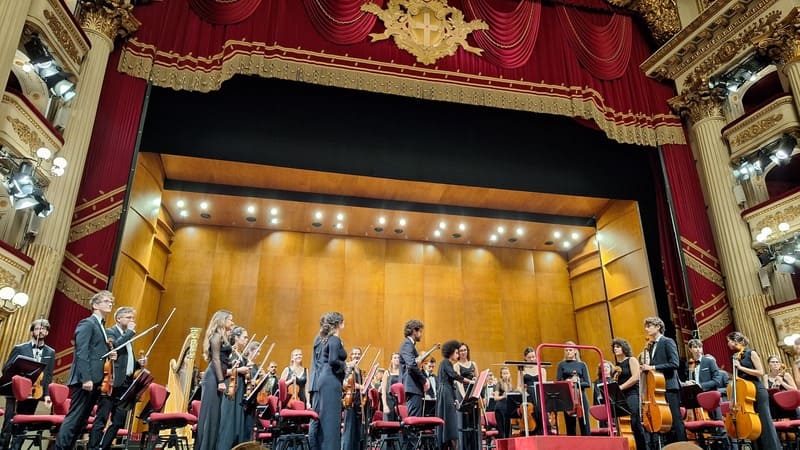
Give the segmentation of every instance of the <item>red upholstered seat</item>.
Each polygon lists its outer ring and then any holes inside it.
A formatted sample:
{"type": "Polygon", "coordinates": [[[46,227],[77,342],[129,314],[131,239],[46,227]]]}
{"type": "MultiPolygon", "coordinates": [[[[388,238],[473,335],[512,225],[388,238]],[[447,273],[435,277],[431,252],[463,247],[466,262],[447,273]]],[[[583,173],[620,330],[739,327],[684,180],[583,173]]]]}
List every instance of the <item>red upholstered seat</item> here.
{"type": "MultiPolygon", "coordinates": [[[[589,412],[591,416],[595,419],[600,422],[608,422],[608,411],[606,405],[594,405],[589,408],[589,412]]],[[[611,436],[611,427],[599,427],[597,428],[592,428],[590,431],[590,435],[595,436],[611,436]]]]}
{"type": "Polygon", "coordinates": [[[435,440],[435,434],[432,432],[438,427],[444,425],[443,419],[436,417],[423,417],[409,416],[407,406],[405,403],[405,394],[403,385],[400,383],[395,383],[391,388],[396,397],[403,400],[403,404],[398,403],[398,413],[401,419],[401,425],[403,433],[413,442],[413,448],[423,448],[423,439],[431,439],[435,440]]]}
{"type": "Polygon", "coordinates": [[[373,419],[369,424],[368,435],[371,441],[366,448],[385,448],[387,449],[394,448],[401,449],[401,444],[399,437],[401,430],[401,423],[398,421],[390,421],[382,420],[382,412],[380,406],[380,392],[374,388],[370,388],[367,394],[368,396],[370,408],[377,413],[373,414],[373,419]]]}
{"type": "Polygon", "coordinates": [[[397,400],[397,405],[406,405],[406,400],[404,387],[402,383],[396,383],[390,386],[390,392],[397,400]]]}
{"type": "MultiPolygon", "coordinates": [[[[784,444],[784,448],[800,448],[800,420],[796,419],[788,420],[777,420],[773,422],[776,430],[784,444]]],[[[795,412],[800,405],[800,391],[796,390],[790,390],[788,391],[778,391],[773,394],[772,398],[777,406],[784,410],[787,411],[795,412]]]]}
{"type": "MultiPolygon", "coordinates": [[[[707,441],[715,439],[712,437],[717,435],[720,429],[724,429],[725,423],[720,420],[703,420],[685,421],[684,424],[686,431],[693,433],[698,444],[702,447],[706,447],[707,441]]],[[[720,406],[721,394],[717,389],[697,394],[697,402],[708,415],[713,412],[720,406]]]]}
{"type": "Polygon", "coordinates": [[[144,409],[152,411],[142,419],[148,426],[148,431],[142,434],[140,448],[148,449],[152,449],[172,443],[183,443],[188,448],[188,439],[184,436],[178,435],[177,429],[192,425],[197,423],[197,416],[186,412],[180,412],[162,413],[163,409],[169,394],[165,386],[155,383],[151,383],[148,387],[150,397],[149,406],[144,409]],[[169,435],[161,435],[161,431],[167,429],[171,430],[169,435]]]}
{"type": "MultiPolygon", "coordinates": [[[[23,441],[20,446],[27,440],[34,441],[41,449],[42,445],[42,431],[49,431],[51,435],[57,433],[58,429],[63,422],[68,408],[69,387],[52,382],[49,386],[49,392],[52,402],[53,414],[39,414],[27,415],[21,414],[15,415],[12,421],[12,431],[11,442],[23,441]]],[[[15,375],[12,379],[12,391],[17,400],[26,400],[30,395],[32,388],[31,379],[15,375]]]]}

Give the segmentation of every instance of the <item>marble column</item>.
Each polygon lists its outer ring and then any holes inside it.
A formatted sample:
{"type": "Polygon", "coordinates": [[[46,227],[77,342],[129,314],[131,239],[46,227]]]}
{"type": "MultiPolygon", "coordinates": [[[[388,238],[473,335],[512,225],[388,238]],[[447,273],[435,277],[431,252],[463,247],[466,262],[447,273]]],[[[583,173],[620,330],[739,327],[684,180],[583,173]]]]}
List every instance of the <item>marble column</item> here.
{"type": "Polygon", "coordinates": [[[6,334],[5,339],[13,338],[13,342],[23,340],[28,336],[27,326],[34,318],[48,317],[57,284],[71,225],[72,218],[82,177],[107,64],[117,36],[130,34],[138,28],[139,23],[131,14],[132,4],[117,5],[109,0],[102,0],[82,8],[79,20],[91,43],[91,47],[82,64],[76,88],[77,94],[71,103],[71,116],[64,133],[65,143],[59,155],[67,158],[68,164],[64,176],[54,178],[46,193],[48,200],[55,206],[54,210],[43,222],[38,236],[28,249],[28,254],[37,261],[20,288],[29,294],[30,301],[27,307],[20,310],[12,319],[17,324],[7,329],[18,331],[6,334]]]}
{"type": "Polygon", "coordinates": [[[19,44],[27,15],[33,0],[0,0],[0,92],[4,92],[6,87],[11,67],[13,63],[14,56],[19,44]]]}
{"type": "Polygon", "coordinates": [[[742,218],[733,190],[735,182],[729,160],[729,150],[722,136],[722,129],[726,125],[721,106],[725,99],[723,91],[709,88],[706,80],[698,80],[687,85],[683,94],[670,100],[670,106],[690,121],[698,169],[704,189],[705,199],[729,299],[737,329],[748,337],[753,347],[763,355],[778,353],[775,330],[764,309],[775,303],[773,296],[762,289],[758,275],[761,265],[751,245],[752,239],[747,225],[742,218]]]}

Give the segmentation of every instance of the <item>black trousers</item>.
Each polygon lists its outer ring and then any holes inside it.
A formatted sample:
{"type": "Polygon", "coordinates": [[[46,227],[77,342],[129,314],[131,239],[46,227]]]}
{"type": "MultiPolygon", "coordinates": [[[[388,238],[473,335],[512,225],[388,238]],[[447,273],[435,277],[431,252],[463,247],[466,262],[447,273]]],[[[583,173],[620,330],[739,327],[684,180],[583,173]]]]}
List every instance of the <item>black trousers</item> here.
{"type": "Polygon", "coordinates": [[[87,424],[90,415],[94,406],[100,398],[100,387],[98,383],[91,391],[83,390],[80,384],[71,385],[70,404],[70,408],[61,427],[57,437],[55,446],[56,450],[71,450],[74,446],[76,441],[83,431],[87,424]]]}
{"type": "Polygon", "coordinates": [[[98,407],[95,419],[90,434],[88,445],[88,450],[102,449],[106,450],[110,449],[118,430],[123,428],[126,424],[129,408],[130,405],[121,404],[119,397],[129,388],[133,381],[133,377],[127,377],[120,387],[114,387],[111,396],[101,396],[98,402],[98,407]],[[105,427],[110,415],[111,421],[107,428],[105,427]]]}

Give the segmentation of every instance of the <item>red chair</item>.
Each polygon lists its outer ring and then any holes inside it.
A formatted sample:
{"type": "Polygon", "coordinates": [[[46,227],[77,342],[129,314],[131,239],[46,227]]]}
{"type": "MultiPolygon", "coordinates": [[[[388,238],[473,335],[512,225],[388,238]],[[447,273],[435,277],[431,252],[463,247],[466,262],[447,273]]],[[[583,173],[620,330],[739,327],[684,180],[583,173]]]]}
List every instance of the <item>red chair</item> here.
{"type": "MultiPolygon", "coordinates": [[[[592,417],[599,422],[608,423],[608,411],[606,405],[594,405],[589,408],[589,412],[592,417]]],[[[610,428],[607,426],[590,429],[590,436],[610,436],[610,428]]]]}
{"type": "MultiPolygon", "coordinates": [[[[366,448],[392,449],[390,448],[401,449],[402,447],[400,438],[401,424],[399,421],[386,421],[381,418],[377,418],[373,415],[373,419],[369,424],[368,437],[369,435],[369,442],[366,448]]],[[[371,388],[368,392],[370,408],[378,413],[382,415],[380,408],[380,393],[377,389],[371,388]]]]}
{"type": "Polygon", "coordinates": [[[497,426],[496,416],[494,411],[486,411],[482,416],[482,435],[485,449],[490,449],[495,447],[494,440],[499,436],[499,432],[497,426]]]}
{"type": "Polygon", "coordinates": [[[401,428],[404,435],[407,439],[413,443],[413,448],[417,449],[426,448],[437,448],[436,436],[434,432],[437,427],[444,425],[443,419],[436,417],[422,417],[408,416],[404,387],[401,383],[397,383],[391,386],[392,393],[398,398],[398,414],[401,419],[401,428]]]}
{"type": "Polygon", "coordinates": [[[319,420],[317,413],[311,410],[305,409],[303,402],[294,402],[290,400],[290,396],[287,387],[286,380],[280,379],[278,382],[278,393],[275,420],[276,437],[274,450],[279,450],[283,448],[292,448],[299,446],[306,448],[310,448],[307,432],[309,425],[312,420],[319,420]]]}
{"type": "MultiPolygon", "coordinates": [[[[725,443],[720,442],[720,439],[715,437],[720,429],[725,427],[725,423],[721,420],[709,420],[697,420],[684,422],[685,429],[695,435],[695,439],[698,445],[704,448],[709,448],[718,444],[723,444],[727,445],[727,438],[724,439],[725,443]]],[[[713,413],[716,409],[720,407],[721,393],[717,390],[712,390],[697,394],[697,401],[701,408],[708,414],[713,413]]]]}
{"type": "MultiPolygon", "coordinates": [[[[48,430],[51,436],[55,436],[64,420],[68,407],[69,387],[60,384],[52,383],[49,386],[49,393],[53,406],[53,414],[36,414],[30,415],[18,414],[13,417],[12,424],[11,446],[12,448],[18,443],[20,449],[27,439],[39,448],[42,448],[43,432],[48,430]]],[[[32,389],[32,383],[30,379],[17,375],[12,378],[12,391],[17,402],[27,400],[30,396],[32,389]]]]}
{"type": "MultiPolygon", "coordinates": [[[[800,420],[796,419],[780,420],[774,421],[775,427],[780,436],[785,448],[800,449],[800,420]]],[[[800,407],[800,391],[796,390],[790,390],[788,391],[781,391],[775,392],[772,398],[779,408],[787,412],[796,414],[797,408],[800,407]]]]}
{"type": "Polygon", "coordinates": [[[148,386],[150,397],[149,403],[144,408],[141,418],[148,426],[148,430],[141,435],[140,448],[146,449],[165,448],[174,448],[191,450],[186,435],[179,435],[177,430],[197,423],[197,416],[185,412],[165,413],[161,412],[169,395],[165,386],[153,382],[148,386]],[[169,435],[161,435],[161,430],[171,430],[169,435]]]}

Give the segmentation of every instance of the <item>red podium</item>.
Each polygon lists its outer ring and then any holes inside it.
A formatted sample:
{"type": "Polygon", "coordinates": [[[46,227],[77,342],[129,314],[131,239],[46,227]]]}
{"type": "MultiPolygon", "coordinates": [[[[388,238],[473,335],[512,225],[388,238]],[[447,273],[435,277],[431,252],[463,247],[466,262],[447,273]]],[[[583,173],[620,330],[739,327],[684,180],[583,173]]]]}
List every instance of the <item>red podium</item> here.
{"type": "Polygon", "coordinates": [[[520,437],[504,439],[497,439],[495,442],[497,450],[574,450],[579,448],[597,450],[629,450],[627,439],[622,437],[588,436],[536,436],[520,437]]]}

